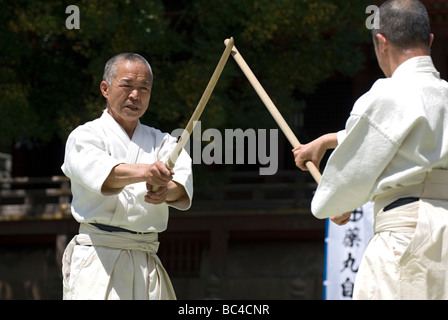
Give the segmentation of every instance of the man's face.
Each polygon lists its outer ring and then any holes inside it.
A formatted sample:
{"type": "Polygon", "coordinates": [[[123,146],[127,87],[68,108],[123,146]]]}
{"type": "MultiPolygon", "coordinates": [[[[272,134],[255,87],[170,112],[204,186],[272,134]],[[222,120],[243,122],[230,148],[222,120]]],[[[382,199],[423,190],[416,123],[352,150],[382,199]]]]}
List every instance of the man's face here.
{"type": "Polygon", "coordinates": [[[109,86],[104,80],[101,84],[101,90],[108,103],[109,114],[126,130],[129,129],[136,129],[131,127],[136,125],[138,120],[147,110],[151,94],[151,76],[150,72],[145,64],[138,62],[133,62],[125,60],[118,63],[116,76],[109,86]]]}

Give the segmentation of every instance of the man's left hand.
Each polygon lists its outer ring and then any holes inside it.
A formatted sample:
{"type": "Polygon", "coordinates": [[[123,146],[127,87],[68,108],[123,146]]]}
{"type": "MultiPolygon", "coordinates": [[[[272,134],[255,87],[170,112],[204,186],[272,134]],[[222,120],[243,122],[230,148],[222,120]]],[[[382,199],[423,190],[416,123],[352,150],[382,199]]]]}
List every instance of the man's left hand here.
{"type": "Polygon", "coordinates": [[[146,195],[145,196],[145,202],[153,204],[160,204],[165,202],[167,198],[168,191],[168,187],[166,186],[159,186],[158,190],[154,192],[152,190],[152,185],[150,185],[147,181],[146,186],[148,191],[146,195]]]}

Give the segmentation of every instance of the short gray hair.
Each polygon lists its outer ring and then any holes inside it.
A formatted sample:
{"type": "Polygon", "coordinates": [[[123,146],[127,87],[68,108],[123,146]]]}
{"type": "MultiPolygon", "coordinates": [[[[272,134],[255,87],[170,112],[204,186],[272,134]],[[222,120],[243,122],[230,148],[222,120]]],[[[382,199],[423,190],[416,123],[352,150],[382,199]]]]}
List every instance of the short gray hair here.
{"type": "Polygon", "coordinates": [[[377,34],[381,34],[393,44],[402,49],[406,49],[418,46],[429,46],[430,38],[430,25],[428,13],[424,5],[419,0],[389,0],[382,4],[376,14],[379,15],[380,24],[379,29],[373,29],[372,33],[375,39],[377,34]]]}
{"type": "Polygon", "coordinates": [[[150,73],[151,79],[151,86],[153,82],[153,76],[152,69],[150,65],[146,59],[142,56],[136,53],[121,53],[114,56],[108,60],[105,66],[103,76],[103,80],[107,82],[110,85],[115,77],[116,77],[118,65],[123,60],[134,62],[138,62],[142,63],[146,65],[150,73]]]}

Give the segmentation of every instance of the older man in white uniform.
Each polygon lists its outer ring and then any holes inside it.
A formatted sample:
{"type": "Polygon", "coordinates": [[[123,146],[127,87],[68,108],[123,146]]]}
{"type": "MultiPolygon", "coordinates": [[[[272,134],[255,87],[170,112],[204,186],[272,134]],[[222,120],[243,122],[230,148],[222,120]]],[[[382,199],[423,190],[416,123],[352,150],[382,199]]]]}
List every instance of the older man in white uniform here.
{"type": "Polygon", "coordinates": [[[372,88],[356,102],[343,131],[326,135],[293,150],[297,166],[305,171],[304,162],[311,160],[318,166],[326,149],[335,148],[326,165],[322,178],[312,202],[312,213],[319,218],[331,217],[334,222],[342,225],[348,221],[351,211],[370,200],[375,202],[374,236],[368,245],[355,282],[354,299],[448,299],[448,83],[441,79],[432,62],[430,55],[430,47],[433,40],[426,8],[417,0],[389,0],[379,8],[380,29],[373,31],[374,45],[379,64],[387,78],[376,81],[372,88]]]}
{"type": "Polygon", "coordinates": [[[107,102],[107,107],[100,118],[80,126],[71,133],[67,141],[65,159],[62,170],[70,179],[73,193],[72,214],[80,224],[80,230],[66,248],[63,259],[63,299],[176,299],[175,294],[169,278],[157,255],[158,244],[158,234],[167,228],[169,205],[184,211],[190,207],[193,193],[191,159],[183,150],[172,172],[165,167],[164,162],[176,144],[176,139],[151,127],[141,124],[139,119],[147,110],[150,99],[153,79],[151,67],[145,59],[138,54],[119,54],[107,62],[100,88],[107,102]],[[160,186],[156,192],[152,192],[152,186],[160,186]]]}

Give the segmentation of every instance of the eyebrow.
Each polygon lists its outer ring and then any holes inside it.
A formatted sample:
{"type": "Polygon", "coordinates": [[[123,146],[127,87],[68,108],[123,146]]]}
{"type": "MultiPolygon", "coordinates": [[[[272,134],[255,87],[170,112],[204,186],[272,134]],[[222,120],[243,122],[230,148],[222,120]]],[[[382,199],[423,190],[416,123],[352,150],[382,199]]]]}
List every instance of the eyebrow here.
{"type": "MultiPolygon", "coordinates": [[[[119,81],[121,83],[125,83],[132,84],[134,81],[133,80],[124,78],[119,81]]],[[[146,85],[150,86],[151,84],[151,82],[147,80],[142,80],[144,81],[140,81],[140,84],[146,85]]]]}

